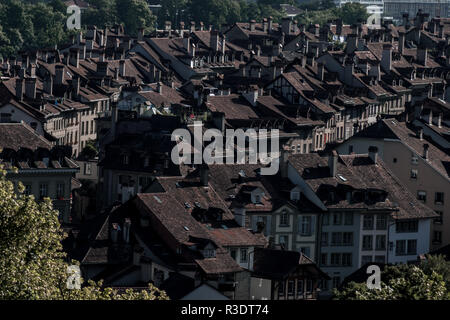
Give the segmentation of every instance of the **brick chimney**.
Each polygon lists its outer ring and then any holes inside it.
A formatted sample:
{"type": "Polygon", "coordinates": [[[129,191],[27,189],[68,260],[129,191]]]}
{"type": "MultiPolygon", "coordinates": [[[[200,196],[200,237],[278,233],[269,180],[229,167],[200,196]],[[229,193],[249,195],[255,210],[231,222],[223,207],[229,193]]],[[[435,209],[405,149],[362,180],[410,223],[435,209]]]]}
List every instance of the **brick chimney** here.
{"type": "Polygon", "coordinates": [[[16,97],[18,100],[22,100],[23,98],[23,82],[24,82],[23,78],[17,78],[16,81],[16,97]]]}
{"type": "Polygon", "coordinates": [[[51,96],[53,93],[53,79],[51,75],[48,75],[44,80],[43,84],[43,88],[44,92],[51,96]]]}
{"type": "Polygon", "coordinates": [[[219,49],[219,32],[217,31],[213,31],[211,32],[210,41],[210,46],[216,53],[219,49]]]}
{"type": "Polygon", "coordinates": [[[25,94],[27,98],[32,99],[36,99],[36,78],[27,78],[25,81],[25,94]]]}
{"type": "Polygon", "coordinates": [[[191,25],[190,30],[191,32],[195,32],[196,26],[195,21],[191,21],[191,25]]]}
{"type": "Polygon", "coordinates": [[[405,42],[405,33],[401,32],[399,32],[399,33],[398,50],[400,54],[403,54],[404,50],[405,42]]]}
{"type": "Polygon", "coordinates": [[[418,62],[419,63],[425,66],[426,66],[427,62],[427,48],[422,46],[419,46],[417,49],[417,56],[416,58],[418,62]]]}
{"type": "Polygon", "coordinates": [[[69,60],[69,64],[74,67],[77,68],[79,67],[79,60],[80,56],[79,49],[77,48],[72,48],[70,49],[69,60]]]}
{"type": "Polygon", "coordinates": [[[377,164],[378,158],[378,148],[375,146],[370,146],[368,150],[368,154],[370,159],[372,160],[374,164],[377,164]]]}
{"type": "Polygon", "coordinates": [[[58,85],[62,85],[64,80],[64,66],[60,65],[56,65],[58,66],[55,66],[55,84],[58,85]]]}
{"type": "Polygon", "coordinates": [[[125,60],[120,60],[119,65],[119,72],[120,76],[124,78],[126,75],[126,69],[125,60]]]}
{"type": "Polygon", "coordinates": [[[273,18],[274,17],[270,16],[268,18],[268,33],[271,33],[273,29],[273,18]]]}
{"type": "Polygon", "coordinates": [[[328,158],[328,162],[329,172],[331,177],[335,177],[337,173],[338,157],[338,155],[336,151],[334,149],[329,156],[328,158]]]}
{"type": "Polygon", "coordinates": [[[255,31],[256,23],[256,21],[254,20],[250,20],[249,27],[250,25],[250,31],[253,32],[255,31]]]}
{"type": "Polygon", "coordinates": [[[381,66],[385,72],[390,72],[392,68],[392,45],[390,44],[384,44],[383,47],[381,62],[381,66]]]}
{"type": "Polygon", "coordinates": [[[268,32],[268,23],[267,18],[263,18],[262,27],[263,25],[263,32],[266,33],[268,32]]]}
{"type": "Polygon", "coordinates": [[[428,160],[429,156],[429,144],[425,143],[423,146],[423,158],[426,160],[428,160]]]}
{"type": "Polygon", "coordinates": [[[324,79],[325,67],[323,63],[319,62],[317,65],[318,75],[318,79],[322,81],[324,81],[324,79]]]}

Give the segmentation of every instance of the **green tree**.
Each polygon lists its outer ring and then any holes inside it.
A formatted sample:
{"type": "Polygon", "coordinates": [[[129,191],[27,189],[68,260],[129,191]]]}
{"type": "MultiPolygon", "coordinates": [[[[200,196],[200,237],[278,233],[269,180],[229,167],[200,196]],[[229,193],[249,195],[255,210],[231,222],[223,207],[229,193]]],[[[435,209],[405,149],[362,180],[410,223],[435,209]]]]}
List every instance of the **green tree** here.
{"type": "Polygon", "coordinates": [[[98,153],[98,151],[96,147],[95,142],[94,140],[88,140],[86,143],[86,144],[81,153],[81,155],[87,159],[92,159],[96,157],[98,153]]]}
{"type": "Polygon", "coordinates": [[[17,187],[18,191],[16,194],[14,184],[6,178],[6,171],[0,168],[0,240],[0,292],[0,300],[13,299],[19,300],[26,299],[116,299],[168,299],[165,293],[150,285],[148,289],[141,292],[134,292],[130,290],[122,294],[111,288],[103,288],[101,282],[97,283],[90,281],[79,290],[67,288],[67,269],[68,265],[61,243],[64,236],[58,220],[58,213],[53,209],[50,199],[37,203],[32,196],[23,195],[24,187],[20,182],[17,187]]]}
{"type": "Polygon", "coordinates": [[[450,262],[445,260],[444,255],[426,255],[426,260],[421,262],[421,267],[426,274],[430,275],[434,272],[438,273],[438,274],[442,275],[443,279],[445,282],[448,290],[450,291],[450,262]]]}
{"type": "Polygon", "coordinates": [[[341,300],[438,300],[449,299],[449,295],[442,275],[432,270],[428,275],[421,268],[415,265],[411,265],[403,264],[404,265],[387,266],[381,274],[381,289],[369,289],[365,283],[359,283],[351,282],[345,287],[339,291],[334,289],[334,299],[341,300]]]}
{"type": "Polygon", "coordinates": [[[366,22],[369,15],[365,6],[355,2],[347,2],[340,8],[339,13],[340,11],[340,16],[345,24],[354,24],[358,22],[358,21],[362,21],[366,22]]]}
{"type": "Polygon", "coordinates": [[[154,25],[156,18],[152,13],[148,6],[147,2],[144,0],[116,0],[116,8],[118,16],[120,22],[124,24],[126,33],[130,35],[136,36],[139,28],[144,28],[145,31],[148,32],[154,29],[154,25]]]}

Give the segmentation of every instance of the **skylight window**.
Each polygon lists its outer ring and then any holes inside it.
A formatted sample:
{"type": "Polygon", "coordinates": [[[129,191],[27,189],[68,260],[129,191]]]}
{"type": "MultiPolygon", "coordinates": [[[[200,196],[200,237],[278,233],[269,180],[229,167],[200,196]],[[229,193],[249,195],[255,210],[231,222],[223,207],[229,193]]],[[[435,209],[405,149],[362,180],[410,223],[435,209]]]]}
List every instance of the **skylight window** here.
{"type": "Polygon", "coordinates": [[[184,229],[187,231],[189,231],[189,228],[186,226],[184,226],[184,229]]]}
{"type": "Polygon", "coordinates": [[[159,203],[162,203],[161,199],[159,197],[155,196],[153,196],[155,200],[159,203]]]}
{"type": "Polygon", "coordinates": [[[343,176],[340,174],[338,174],[338,177],[343,181],[345,182],[349,179],[347,179],[343,176]]]}

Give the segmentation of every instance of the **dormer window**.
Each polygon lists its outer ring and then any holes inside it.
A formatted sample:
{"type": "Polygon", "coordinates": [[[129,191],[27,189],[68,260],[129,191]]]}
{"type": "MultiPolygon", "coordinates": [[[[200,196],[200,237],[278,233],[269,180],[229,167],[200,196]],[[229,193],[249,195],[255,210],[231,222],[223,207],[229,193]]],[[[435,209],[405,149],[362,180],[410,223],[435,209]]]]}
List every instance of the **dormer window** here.
{"type": "Polygon", "coordinates": [[[290,200],[295,201],[299,201],[300,199],[300,190],[298,186],[297,186],[291,190],[290,193],[290,200]]]}
{"type": "Polygon", "coordinates": [[[129,164],[129,156],[125,154],[123,155],[122,156],[122,164],[127,165],[129,164]]]}
{"type": "Polygon", "coordinates": [[[215,251],[214,249],[205,249],[204,251],[203,249],[203,254],[204,258],[214,258],[216,256],[215,251]]]}

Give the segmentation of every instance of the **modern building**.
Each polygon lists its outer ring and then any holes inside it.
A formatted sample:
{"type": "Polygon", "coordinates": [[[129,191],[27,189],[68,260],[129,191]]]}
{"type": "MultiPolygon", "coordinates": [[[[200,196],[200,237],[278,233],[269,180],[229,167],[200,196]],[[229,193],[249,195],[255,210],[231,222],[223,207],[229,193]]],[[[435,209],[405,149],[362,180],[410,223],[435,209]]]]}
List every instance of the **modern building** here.
{"type": "Polygon", "coordinates": [[[419,10],[422,10],[423,13],[427,13],[431,17],[440,17],[444,18],[449,16],[450,1],[446,0],[422,0],[424,1],[416,0],[384,0],[384,15],[395,19],[401,21],[404,13],[408,13],[411,17],[416,15],[419,10]]]}

